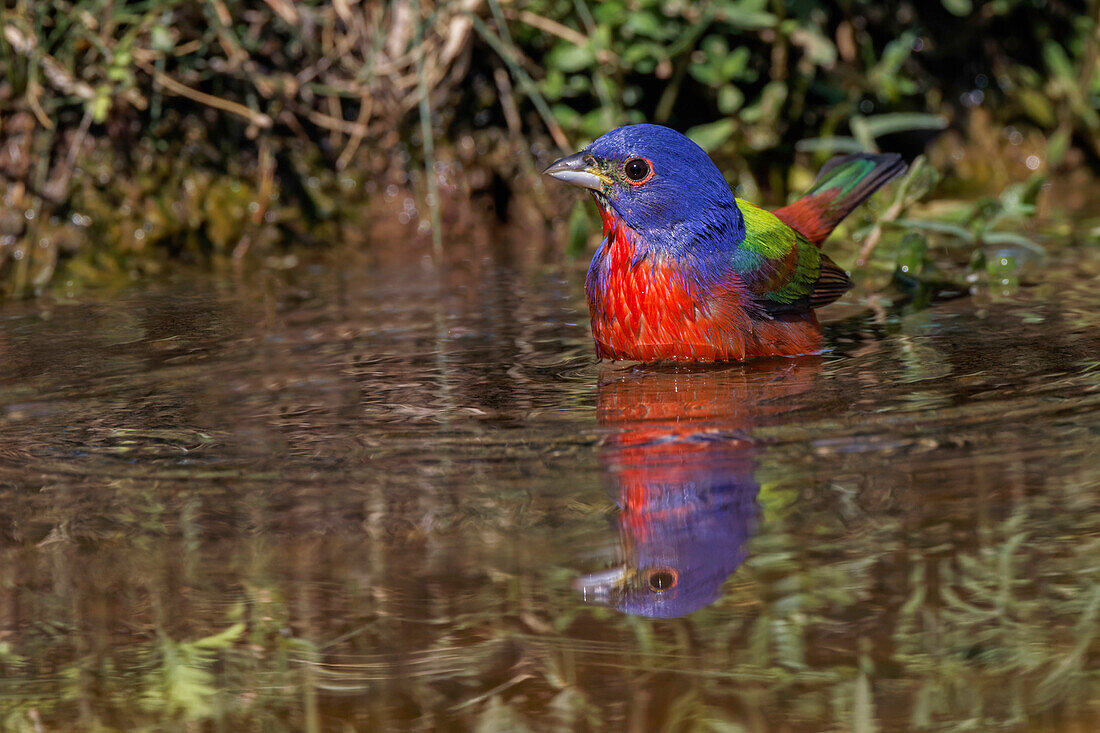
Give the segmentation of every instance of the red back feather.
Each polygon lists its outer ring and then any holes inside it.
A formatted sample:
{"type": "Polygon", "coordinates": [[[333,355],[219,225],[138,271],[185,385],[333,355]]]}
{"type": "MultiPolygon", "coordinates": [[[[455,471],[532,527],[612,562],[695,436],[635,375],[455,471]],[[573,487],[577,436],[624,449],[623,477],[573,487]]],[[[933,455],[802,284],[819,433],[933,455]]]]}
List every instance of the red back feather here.
{"type": "Polygon", "coordinates": [[[833,230],[849,213],[881,187],[904,171],[907,167],[898,154],[875,154],[861,153],[832,159],[822,169],[814,183],[804,196],[791,204],[773,211],[776,216],[819,247],[833,230]]]}

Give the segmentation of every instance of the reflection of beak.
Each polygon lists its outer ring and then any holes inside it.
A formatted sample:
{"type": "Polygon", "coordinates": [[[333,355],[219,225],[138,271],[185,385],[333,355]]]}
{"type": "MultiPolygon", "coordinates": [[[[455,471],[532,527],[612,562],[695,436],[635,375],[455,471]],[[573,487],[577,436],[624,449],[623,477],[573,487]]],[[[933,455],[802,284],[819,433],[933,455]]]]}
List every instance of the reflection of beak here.
{"type": "Polygon", "coordinates": [[[600,171],[591,155],[583,151],[557,160],[544,170],[543,174],[570,184],[590,189],[602,193],[604,186],[610,184],[611,180],[600,171]]]}
{"type": "Polygon", "coordinates": [[[573,583],[574,589],[582,593],[585,602],[606,605],[610,602],[613,593],[622,591],[628,583],[631,577],[631,573],[627,567],[621,566],[577,578],[573,583]]]}

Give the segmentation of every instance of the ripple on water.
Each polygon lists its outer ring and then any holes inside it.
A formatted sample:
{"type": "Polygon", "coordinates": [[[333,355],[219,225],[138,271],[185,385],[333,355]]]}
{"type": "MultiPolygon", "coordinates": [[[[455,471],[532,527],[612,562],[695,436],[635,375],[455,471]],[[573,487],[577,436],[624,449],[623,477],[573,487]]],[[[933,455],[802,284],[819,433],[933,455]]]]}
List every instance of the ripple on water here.
{"type": "Polygon", "coordinates": [[[1094,254],[1051,268],[1050,281],[1005,300],[963,298],[917,313],[860,314],[828,326],[833,350],[819,357],[704,368],[594,364],[577,278],[480,266],[439,285],[418,270],[318,271],[289,298],[245,289],[159,286],[85,304],[12,304],[0,316],[0,584],[0,710],[18,716],[31,708],[52,728],[151,725],[187,718],[288,726],[430,727],[655,728],[686,719],[809,730],[848,726],[1025,728],[1095,723],[1100,595],[1100,466],[1096,462],[1100,337],[1095,295],[1078,275],[1096,270],[1094,254]]]}

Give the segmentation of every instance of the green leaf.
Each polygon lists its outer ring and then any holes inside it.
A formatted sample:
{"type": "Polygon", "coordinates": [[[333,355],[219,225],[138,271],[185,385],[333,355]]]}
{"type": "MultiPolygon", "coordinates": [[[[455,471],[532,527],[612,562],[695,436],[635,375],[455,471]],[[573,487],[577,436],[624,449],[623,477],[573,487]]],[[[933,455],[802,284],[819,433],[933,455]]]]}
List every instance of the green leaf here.
{"type": "Polygon", "coordinates": [[[549,69],[545,77],[539,84],[540,89],[545,97],[550,101],[554,101],[560,99],[566,91],[566,84],[565,77],[562,71],[558,69],[549,69]]]}
{"type": "Polygon", "coordinates": [[[163,53],[168,53],[172,51],[174,46],[171,35],[167,27],[158,23],[152,27],[150,34],[150,42],[153,50],[163,53]]]}
{"type": "Polygon", "coordinates": [[[194,647],[198,648],[213,649],[224,648],[230,646],[244,631],[246,627],[244,623],[239,622],[216,634],[205,637],[190,643],[194,647]]]}
{"type": "Polygon", "coordinates": [[[871,89],[875,91],[880,98],[887,100],[894,100],[916,91],[916,87],[912,80],[901,75],[902,67],[911,54],[913,43],[916,37],[913,32],[906,32],[886,45],[879,61],[868,73],[871,89]]]}
{"type": "Polygon", "coordinates": [[[634,68],[643,73],[651,72],[656,63],[665,57],[664,49],[660,44],[650,41],[638,41],[630,44],[620,56],[621,61],[628,68],[634,68]],[[648,68],[643,68],[643,63],[648,68]]]}
{"type": "Polygon", "coordinates": [[[927,259],[927,241],[923,235],[917,232],[907,232],[898,245],[895,260],[895,265],[901,272],[915,276],[920,274],[927,259]]]}
{"type": "Polygon", "coordinates": [[[1011,245],[1020,247],[1040,256],[1045,256],[1046,252],[1043,247],[1025,236],[1014,232],[984,232],[981,238],[983,244],[992,245],[1011,245]]]}
{"type": "Polygon", "coordinates": [[[1058,130],[1048,138],[1046,154],[1047,159],[1051,166],[1058,166],[1062,161],[1068,149],[1071,136],[1071,129],[1068,127],[1063,127],[1058,130]]]}
{"type": "Polygon", "coordinates": [[[963,17],[972,13],[973,7],[971,0],[942,0],[943,7],[951,13],[959,17],[963,17]]]}
{"type": "Polygon", "coordinates": [[[941,130],[946,128],[948,124],[947,118],[941,115],[918,113],[889,113],[864,117],[868,132],[872,137],[877,138],[893,133],[917,130],[941,130]]]}
{"type": "Polygon", "coordinates": [[[917,35],[911,32],[906,32],[886,45],[879,63],[876,67],[875,72],[893,76],[897,74],[903,64],[912,54],[913,43],[917,35]]]}
{"type": "Polygon", "coordinates": [[[689,68],[689,73],[696,81],[709,86],[717,86],[724,80],[721,78],[717,68],[709,64],[704,64],[692,63],[689,68]]]}
{"type": "Polygon", "coordinates": [[[1064,48],[1058,43],[1052,40],[1047,42],[1043,45],[1042,52],[1042,56],[1048,68],[1054,75],[1070,81],[1071,83],[1076,84],[1076,77],[1073,64],[1068,57],[1064,48]]]}
{"type": "Polygon", "coordinates": [[[623,3],[618,0],[608,0],[604,2],[597,3],[593,11],[594,18],[598,24],[608,26],[618,26],[622,25],[629,15],[623,3]]]}
{"type": "Polygon", "coordinates": [[[743,46],[736,49],[723,59],[719,67],[721,76],[728,80],[742,77],[750,60],[750,50],[743,46]]]}
{"type": "Polygon", "coordinates": [[[568,73],[575,72],[591,67],[595,62],[596,58],[593,50],[590,45],[580,46],[563,41],[556,44],[545,57],[545,63],[548,69],[555,69],[568,73]]]}
{"type": "Polygon", "coordinates": [[[974,243],[976,239],[975,235],[964,227],[939,221],[901,219],[891,222],[882,222],[886,224],[900,228],[907,228],[930,231],[942,234],[951,235],[969,243],[974,243]]]}
{"type": "Polygon", "coordinates": [[[867,118],[858,114],[852,116],[849,122],[849,126],[853,136],[860,144],[862,149],[870,151],[878,151],[878,147],[867,123],[867,118]]]}
{"type": "Polygon", "coordinates": [[[728,140],[733,134],[736,128],[736,123],[731,119],[723,119],[715,122],[693,127],[686,132],[687,136],[706,151],[714,150],[728,140]]]}
{"type": "Polygon", "coordinates": [[[777,16],[769,12],[747,10],[735,7],[720,9],[715,12],[715,19],[723,21],[732,26],[745,30],[759,30],[776,27],[779,21],[777,16]]]}
{"type": "Polygon", "coordinates": [[[940,180],[940,175],[938,171],[927,163],[926,159],[922,154],[913,161],[897,189],[893,204],[899,211],[903,211],[933,190],[940,180]]]}
{"type": "Polygon", "coordinates": [[[803,49],[807,58],[816,66],[830,68],[836,63],[838,53],[836,45],[817,28],[812,26],[796,27],[791,34],[791,41],[803,49]]]}
{"type": "Polygon", "coordinates": [[[741,119],[748,123],[764,122],[766,124],[772,123],[778,118],[780,110],[787,97],[788,91],[787,85],[783,81],[775,80],[765,85],[758,100],[752,105],[741,113],[741,119]]]}
{"type": "Polygon", "coordinates": [[[564,128],[571,131],[575,130],[580,126],[581,117],[579,113],[570,106],[563,104],[556,104],[551,106],[551,112],[555,120],[564,128]]]}
{"type": "Polygon", "coordinates": [[[129,68],[121,67],[109,67],[106,75],[109,80],[118,83],[124,87],[128,87],[133,86],[134,77],[129,68]]]}
{"type": "Polygon", "coordinates": [[[88,102],[91,106],[92,120],[98,124],[104,122],[111,106],[111,87],[108,85],[101,85],[96,89],[94,98],[88,102]]]}
{"type": "Polygon", "coordinates": [[[608,111],[600,107],[598,107],[581,116],[580,123],[580,130],[583,135],[590,138],[596,138],[608,131],[610,125],[607,117],[608,111]]]}
{"type": "Polygon", "coordinates": [[[1001,209],[997,218],[1029,218],[1035,214],[1035,199],[1044,179],[1043,175],[1035,175],[1027,182],[1013,183],[1004,188],[998,198],[1001,209]]]}
{"type": "Polygon", "coordinates": [[[15,653],[12,648],[10,642],[0,642],[0,664],[12,667],[22,666],[25,662],[25,658],[15,653]]]}
{"type": "Polygon", "coordinates": [[[591,90],[592,86],[591,78],[585,74],[573,74],[568,77],[567,86],[569,96],[586,94],[591,90]]]}
{"type": "Polygon", "coordinates": [[[719,61],[729,53],[729,47],[727,39],[723,35],[712,34],[705,37],[700,43],[700,47],[707,59],[707,63],[713,63],[719,61]]]}
{"type": "Polygon", "coordinates": [[[660,18],[654,13],[645,11],[631,13],[623,28],[624,32],[657,40],[667,40],[677,35],[676,26],[660,18]]]}
{"type": "Polygon", "coordinates": [[[1034,175],[1025,182],[1023,191],[1020,197],[1021,203],[1034,207],[1037,203],[1038,197],[1047,178],[1042,175],[1034,175]]]}
{"type": "Polygon", "coordinates": [[[1048,97],[1034,88],[1022,86],[1016,88],[1016,100],[1024,109],[1027,115],[1035,122],[1041,126],[1046,127],[1052,126],[1056,120],[1054,106],[1048,97]]]}
{"type": "Polygon", "coordinates": [[[741,107],[744,102],[744,95],[737,87],[731,84],[727,84],[720,89],[718,95],[718,107],[721,112],[725,114],[731,114],[741,107]]]}
{"type": "Polygon", "coordinates": [[[858,153],[866,150],[862,144],[853,137],[841,136],[833,136],[829,137],[807,138],[796,142],[796,150],[804,152],[858,153]]]}

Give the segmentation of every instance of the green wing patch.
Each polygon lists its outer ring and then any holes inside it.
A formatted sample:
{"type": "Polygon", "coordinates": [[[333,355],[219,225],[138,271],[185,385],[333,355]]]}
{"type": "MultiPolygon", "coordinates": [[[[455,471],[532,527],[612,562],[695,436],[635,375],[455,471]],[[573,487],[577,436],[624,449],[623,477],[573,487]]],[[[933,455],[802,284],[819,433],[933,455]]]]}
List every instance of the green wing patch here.
{"type": "Polygon", "coordinates": [[[740,276],[757,299],[782,304],[792,304],[809,297],[820,274],[822,256],[819,250],[803,236],[769,212],[738,198],[736,202],[744,217],[746,235],[734,255],[734,266],[740,276]]]}

